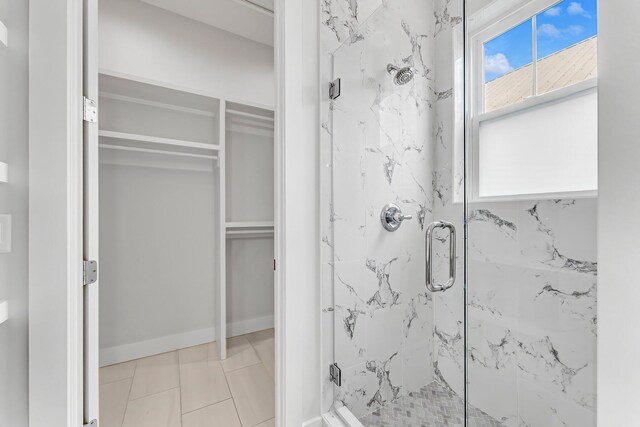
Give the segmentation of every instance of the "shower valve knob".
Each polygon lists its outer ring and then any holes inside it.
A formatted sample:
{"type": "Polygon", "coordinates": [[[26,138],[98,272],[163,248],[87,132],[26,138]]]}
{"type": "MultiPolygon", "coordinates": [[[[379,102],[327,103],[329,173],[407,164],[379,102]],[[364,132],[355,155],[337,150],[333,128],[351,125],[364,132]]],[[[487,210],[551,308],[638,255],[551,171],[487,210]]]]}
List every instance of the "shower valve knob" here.
{"type": "Polygon", "coordinates": [[[388,231],[393,232],[397,230],[400,226],[404,220],[408,220],[412,219],[412,215],[403,214],[402,210],[396,205],[392,204],[388,204],[382,209],[380,218],[383,227],[388,231]]]}

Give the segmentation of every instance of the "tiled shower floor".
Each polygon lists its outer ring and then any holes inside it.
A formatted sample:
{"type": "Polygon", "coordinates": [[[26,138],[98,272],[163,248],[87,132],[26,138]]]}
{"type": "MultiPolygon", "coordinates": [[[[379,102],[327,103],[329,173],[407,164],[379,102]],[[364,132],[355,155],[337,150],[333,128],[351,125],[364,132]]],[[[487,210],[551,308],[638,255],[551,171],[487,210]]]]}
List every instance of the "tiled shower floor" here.
{"type": "MultiPolygon", "coordinates": [[[[387,405],[360,420],[365,427],[427,427],[464,426],[464,402],[459,396],[436,382],[433,382],[416,393],[411,393],[406,397],[402,398],[395,402],[387,405]]],[[[478,409],[470,407],[469,427],[503,427],[501,423],[478,409]]]]}

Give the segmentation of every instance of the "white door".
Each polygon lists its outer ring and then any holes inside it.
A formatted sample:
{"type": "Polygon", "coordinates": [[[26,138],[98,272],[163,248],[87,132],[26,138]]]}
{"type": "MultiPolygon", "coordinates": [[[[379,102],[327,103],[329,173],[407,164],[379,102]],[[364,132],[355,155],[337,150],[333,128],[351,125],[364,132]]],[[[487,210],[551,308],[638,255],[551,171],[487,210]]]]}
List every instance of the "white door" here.
{"type": "MultiPolygon", "coordinates": [[[[99,419],[99,315],[99,281],[84,286],[84,423],[99,419]]],[[[94,122],[84,120],[84,261],[99,260],[99,209],[98,178],[99,174],[98,147],[98,125],[96,117],[94,122]]],[[[98,98],[98,11],[97,0],[84,0],[84,96],[97,104],[98,98]]]]}

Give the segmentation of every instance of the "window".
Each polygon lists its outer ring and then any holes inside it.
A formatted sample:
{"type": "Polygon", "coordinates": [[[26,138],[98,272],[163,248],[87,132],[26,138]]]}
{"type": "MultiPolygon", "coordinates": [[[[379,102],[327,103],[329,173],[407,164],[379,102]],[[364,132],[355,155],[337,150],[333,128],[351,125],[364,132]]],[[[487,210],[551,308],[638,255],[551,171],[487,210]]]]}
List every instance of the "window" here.
{"type": "Polygon", "coordinates": [[[517,103],[532,96],[539,95],[596,77],[597,71],[597,9],[596,0],[583,0],[579,1],[565,0],[550,7],[534,15],[518,25],[483,43],[484,51],[484,113],[517,103]]]}
{"type": "Polygon", "coordinates": [[[472,190],[474,199],[506,199],[539,197],[588,196],[597,192],[597,0],[535,0],[524,2],[521,8],[504,16],[484,17],[492,20],[471,35],[471,125],[472,190]]]}
{"type": "Polygon", "coordinates": [[[484,70],[485,112],[493,111],[502,107],[518,103],[534,94],[534,79],[532,63],[533,59],[533,32],[532,27],[533,19],[529,19],[492,40],[484,44],[484,70]]]}
{"type": "Polygon", "coordinates": [[[548,9],[536,17],[537,25],[536,37],[537,55],[537,64],[536,68],[537,80],[537,94],[543,94],[593,78],[597,77],[597,9],[596,0],[590,0],[572,1],[566,0],[548,9]]]}

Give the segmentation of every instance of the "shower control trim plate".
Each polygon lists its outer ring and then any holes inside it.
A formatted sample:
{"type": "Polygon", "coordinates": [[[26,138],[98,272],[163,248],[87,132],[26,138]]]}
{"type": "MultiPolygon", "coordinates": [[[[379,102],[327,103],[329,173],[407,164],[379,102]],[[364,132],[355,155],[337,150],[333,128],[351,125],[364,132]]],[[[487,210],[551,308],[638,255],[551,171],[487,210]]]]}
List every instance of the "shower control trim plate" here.
{"type": "Polygon", "coordinates": [[[403,214],[401,209],[397,205],[393,204],[387,204],[382,209],[380,217],[383,228],[390,232],[394,232],[399,228],[403,221],[412,219],[412,215],[407,215],[403,214]]]}

